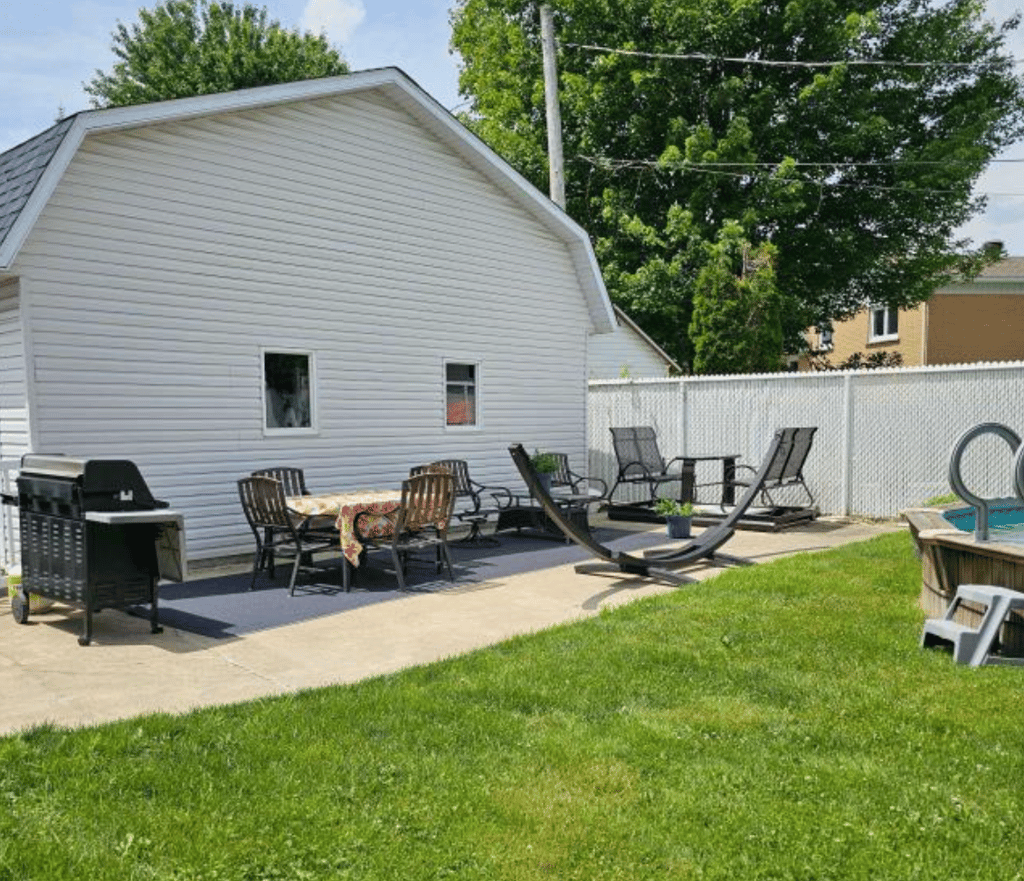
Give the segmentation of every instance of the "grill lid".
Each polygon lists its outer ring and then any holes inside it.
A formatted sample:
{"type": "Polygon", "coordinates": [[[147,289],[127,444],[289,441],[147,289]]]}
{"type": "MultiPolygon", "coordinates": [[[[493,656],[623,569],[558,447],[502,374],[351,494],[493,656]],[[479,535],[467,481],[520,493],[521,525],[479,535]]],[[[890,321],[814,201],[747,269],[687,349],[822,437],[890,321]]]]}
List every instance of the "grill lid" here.
{"type": "Polygon", "coordinates": [[[84,459],[51,454],[25,454],[22,458],[22,466],[19,478],[19,487],[30,485],[32,477],[76,483],[81,488],[85,509],[99,511],[145,510],[166,507],[169,503],[154,499],[136,465],[131,460],[105,459],[84,459]]]}
{"type": "Polygon", "coordinates": [[[26,454],[22,456],[21,472],[40,476],[57,477],[69,479],[78,479],[83,475],[87,460],[78,458],[67,457],[59,454],[26,454]]]}

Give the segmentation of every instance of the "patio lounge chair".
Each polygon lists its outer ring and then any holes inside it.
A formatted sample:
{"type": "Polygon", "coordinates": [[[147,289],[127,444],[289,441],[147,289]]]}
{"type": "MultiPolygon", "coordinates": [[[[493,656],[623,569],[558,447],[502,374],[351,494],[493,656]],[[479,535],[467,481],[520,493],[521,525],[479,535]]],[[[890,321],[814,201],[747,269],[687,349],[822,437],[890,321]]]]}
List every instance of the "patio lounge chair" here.
{"type": "Polygon", "coordinates": [[[749,560],[719,553],[718,549],[733,536],[737,522],[760,491],[769,467],[782,441],[781,432],[776,432],[762,465],[752,481],[729,515],[680,547],[671,550],[648,552],[641,558],[609,549],[565,518],[561,509],[537,480],[527,453],[521,444],[510,446],[509,451],[525,483],[543,507],[546,514],[563,532],[566,536],[598,558],[599,562],[578,564],[575,569],[580,574],[600,574],[617,571],[627,574],[652,578],[675,586],[695,579],[675,570],[680,567],[701,564],[717,564],[750,565],[749,560]]]}
{"type": "Polygon", "coordinates": [[[589,496],[595,502],[603,500],[608,494],[607,484],[601,479],[582,475],[572,470],[569,462],[568,455],[564,453],[553,453],[558,463],[558,468],[551,474],[551,486],[564,488],[576,495],[589,496]]]}
{"type": "MultiPolygon", "coordinates": [[[[817,427],[788,427],[777,430],[782,440],[770,463],[761,488],[758,507],[748,509],[737,525],[741,528],[775,531],[803,522],[815,519],[819,513],[816,503],[803,477],[803,468],[813,443],[817,427]],[[781,504],[779,492],[789,488],[799,488],[807,498],[807,504],[781,504]]],[[[721,516],[706,502],[697,501],[701,510],[693,520],[700,525],[711,525],[729,512],[728,507],[721,507],[721,516]]],[[[755,469],[748,465],[736,464],[736,476],[729,483],[733,490],[747,488],[755,478],[755,469]]],[[[706,486],[722,486],[713,483],[698,485],[697,491],[706,486]]]]}
{"type": "Polygon", "coordinates": [[[693,467],[685,463],[681,456],[667,461],[660,452],[654,428],[649,426],[610,427],[618,469],[616,479],[608,496],[608,518],[658,522],[659,518],[652,512],[653,505],[662,494],[661,487],[669,482],[679,484],[678,499],[687,501],[692,497],[693,481],[693,467]],[[637,502],[615,503],[614,498],[616,491],[623,486],[640,486],[645,488],[647,497],[637,502]]]}

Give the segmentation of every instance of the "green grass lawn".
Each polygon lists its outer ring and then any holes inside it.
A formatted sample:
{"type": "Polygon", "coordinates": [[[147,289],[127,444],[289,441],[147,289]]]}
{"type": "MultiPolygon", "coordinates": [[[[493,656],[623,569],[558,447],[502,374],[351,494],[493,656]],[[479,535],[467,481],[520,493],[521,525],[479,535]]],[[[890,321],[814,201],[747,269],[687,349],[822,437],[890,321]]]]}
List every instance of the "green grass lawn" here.
{"type": "Polygon", "coordinates": [[[900,532],[846,548],[745,568],[598,616],[449,660],[361,683],[178,716],[159,715],[72,732],[45,727],[0,740],[0,879],[408,879],[1000,879],[1024,878],[1024,669],[958,667],[946,653],[918,649],[923,616],[915,604],[922,576],[908,536],[900,532]]]}

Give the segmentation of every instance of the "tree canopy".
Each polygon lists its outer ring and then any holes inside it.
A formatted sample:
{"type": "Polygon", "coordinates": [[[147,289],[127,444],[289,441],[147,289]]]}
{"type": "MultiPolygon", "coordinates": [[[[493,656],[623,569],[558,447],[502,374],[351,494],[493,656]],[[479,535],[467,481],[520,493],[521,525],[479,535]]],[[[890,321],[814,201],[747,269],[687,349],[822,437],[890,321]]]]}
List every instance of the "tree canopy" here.
{"type": "Polygon", "coordinates": [[[118,21],[113,37],[112,49],[118,60],[108,74],[98,70],[92,80],[83,86],[95,107],[130,105],[348,73],[348,68],[338,51],[331,46],[325,36],[285,29],[277,21],[269,20],[266,8],[215,0],[167,0],[150,10],[140,9],[138,22],[128,26],[118,21]]]}
{"type": "MultiPolygon", "coordinates": [[[[694,364],[692,335],[708,327],[692,320],[698,280],[710,262],[703,284],[723,284],[720,235],[731,223],[752,250],[770,242],[777,304],[787,345],[793,347],[803,329],[848,316],[870,302],[897,307],[917,304],[954,271],[977,271],[982,254],[955,240],[955,231],[985,206],[971,188],[990,160],[1024,132],[1024,84],[1004,46],[1019,17],[998,25],[983,18],[978,0],[553,0],[558,46],[567,210],[591,235],[611,296],[681,363],[694,364]]],[[[537,3],[520,0],[460,0],[452,11],[453,47],[463,59],[459,88],[471,105],[464,118],[490,145],[544,190],[547,176],[543,77],[537,3]]]]}

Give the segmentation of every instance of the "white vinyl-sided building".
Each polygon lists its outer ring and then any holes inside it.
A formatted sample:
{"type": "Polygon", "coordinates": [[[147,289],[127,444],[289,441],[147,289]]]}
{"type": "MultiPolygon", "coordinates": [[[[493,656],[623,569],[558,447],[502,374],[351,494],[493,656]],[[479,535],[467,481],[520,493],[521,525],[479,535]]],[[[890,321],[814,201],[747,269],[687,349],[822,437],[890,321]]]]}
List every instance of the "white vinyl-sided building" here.
{"type": "Polygon", "coordinates": [[[613,330],[616,322],[586,233],[396,68],[388,69],[154,104],[78,113],[0,157],[0,458],[11,462],[27,451],[134,460],[154,494],[184,514],[192,560],[251,552],[252,540],[237,497],[236,480],[258,467],[302,466],[311,491],[399,485],[411,466],[441,458],[466,458],[477,481],[518,484],[507,445],[565,451],[581,469],[587,461],[587,339],[613,330]]]}
{"type": "Polygon", "coordinates": [[[660,378],[683,373],[681,366],[659,346],[619,307],[615,305],[614,309],[617,325],[615,332],[592,337],[588,351],[589,366],[588,370],[590,380],[660,378]]]}

